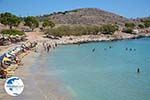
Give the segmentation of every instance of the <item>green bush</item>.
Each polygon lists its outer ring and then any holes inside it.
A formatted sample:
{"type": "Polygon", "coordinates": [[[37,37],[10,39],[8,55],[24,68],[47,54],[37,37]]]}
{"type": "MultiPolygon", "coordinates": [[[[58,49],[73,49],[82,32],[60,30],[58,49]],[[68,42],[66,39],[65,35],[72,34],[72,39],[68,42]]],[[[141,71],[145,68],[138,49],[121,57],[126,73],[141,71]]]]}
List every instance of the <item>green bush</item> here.
{"type": "Polygon", "coordinates": [[[124,28],[122,32],[128,33],[132,34],[133,33],[133,29],[129,28],[124,28]]]}
{"type": "Polygon", "coordinates": [[[50,29],[46,32],[46,34],[50,34],[56,36],[63,36],[76,35],[74,36],[85,35],[96,34],[100,31],[100,27],[98,26],[84,26],[80,25],[72,26],[67,25],[64,25],[50,29]]]}
{"type": "Polygon", "coordinates": [[[3,35],[13,35],[13,36],[17,35],[21,36],[25,34],[24,32],[18,30],[12,29],[4,29],[6,30],[2,30],[1,33],[3,35]]]}
{"type": "Polygon", "coordinates": [[[138,26],[139,28],[143,28],[146,27],[142,24],[139,24],[138,26]]]}
{"type": "Polygon", "coordinates": [[[104,34],[112,34],[116,31],[118,30],[118,26],[109,24],[105,25],[102,25],[100,29],[101,33],[104,34]]]}
{"type": "Polygon", "coordinates": [[[133,23],[125,23],[125,26],[128,28],[134,28],[136,25],[133,23]]]}
{"type": "Polygon", "coordinates": [[[85,25],[73,25],[75,26],[64,25],[57,27],[52,28],[50,29],[46,32],[44,33],[47,34],[48,34],[56,36],[66,36],[73,35],[77,36],[84,35],[95,35],[99,33],[100,32],[104,34],[113,34],[117,29],[118,31],[118,27],[116,25],[112,25],[108,24],[109,25],[105,25],[99,26],[93,25],[89,26],[85,25]]]}
{"type": "Polygon", "coordinates": [[[143,22],[146,28],[149,28],[150,26],[150,20],[147,20],[143,21],[143,22]]]}

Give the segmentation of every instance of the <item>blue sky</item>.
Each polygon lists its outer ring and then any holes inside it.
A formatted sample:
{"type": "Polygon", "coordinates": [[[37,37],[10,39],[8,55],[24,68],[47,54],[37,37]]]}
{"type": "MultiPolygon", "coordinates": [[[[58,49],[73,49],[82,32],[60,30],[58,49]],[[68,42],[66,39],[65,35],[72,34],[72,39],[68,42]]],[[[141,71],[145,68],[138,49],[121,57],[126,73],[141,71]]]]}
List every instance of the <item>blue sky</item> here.
{"type": "Polygon", "coordinates": [[[92,8],[98,8],[115,13],[129,18],[133,18],[140,17],[149,16],[150,14],[150,8],[149,3],[150,5],[150,0],[0,0],[0,12],[12,12],[12,13],[20,16],[37,15],[48,14],[53,12],[69,10],[80,8],[87,8],[85,7],[92,8]]]}

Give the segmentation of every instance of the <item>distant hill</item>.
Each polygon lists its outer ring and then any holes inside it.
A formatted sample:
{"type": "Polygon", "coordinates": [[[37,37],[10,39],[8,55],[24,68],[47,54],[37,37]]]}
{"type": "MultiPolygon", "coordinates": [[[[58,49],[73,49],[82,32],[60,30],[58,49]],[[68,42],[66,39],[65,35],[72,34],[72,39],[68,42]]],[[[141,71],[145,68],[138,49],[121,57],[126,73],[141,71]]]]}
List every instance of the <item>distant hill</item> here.
{"type": "Polygon", "coordinates": [[[69,11],[61,12],[53,13],[48,15],[38,16],[39,19],[42,20],[45,18],[47,18],[54,21],[58,24],[101,24],[99,25],[104,24],[112,24],[116,23],[122,25],[126,22],[130,21],[129,19],[119,15],[109,12],[99,9],[95,8],[84,8],[80,9],[77,9],[69,11]]]}
{"type": "Polygon", "coordinates": [[[150,20],[150,17],[144,17],[142,18],[140,19],[142,20],[150,20]]]}

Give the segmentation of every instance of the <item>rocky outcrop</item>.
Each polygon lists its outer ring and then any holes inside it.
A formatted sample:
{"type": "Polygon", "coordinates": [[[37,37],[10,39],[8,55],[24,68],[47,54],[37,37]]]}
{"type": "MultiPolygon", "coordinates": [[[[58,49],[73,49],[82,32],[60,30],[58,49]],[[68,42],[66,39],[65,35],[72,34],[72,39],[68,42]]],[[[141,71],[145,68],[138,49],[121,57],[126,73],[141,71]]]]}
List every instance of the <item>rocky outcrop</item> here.
{"type": "Polygon", "coordinates": [[[83,43],[94,42],[109,41],[114,41],[128,39],[136,39],[146,37],[150,37],[150,33],[146,33],[134,34],[120,33],[122,32],[117,32],[113,35],[102,35],[104,34],[96,35],[90,35],[74,36],[64,36],[58,39],[51,39],[50,37],[50,41],[53,42],[57,43],[58,44],[64,44],[62,45],[67,44],[78,44],[83,43]]]}

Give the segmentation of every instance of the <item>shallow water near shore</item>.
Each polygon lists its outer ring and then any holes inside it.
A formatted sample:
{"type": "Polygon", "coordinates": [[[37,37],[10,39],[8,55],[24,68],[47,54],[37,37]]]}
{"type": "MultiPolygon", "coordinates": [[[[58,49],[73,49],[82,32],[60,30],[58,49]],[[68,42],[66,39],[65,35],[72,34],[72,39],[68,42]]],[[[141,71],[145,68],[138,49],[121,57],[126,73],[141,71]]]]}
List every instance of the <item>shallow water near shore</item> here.
{"type": "Polygon", "coordinates": [[[60,46],[56,49],[52,51],[48,58],[48,65],[54,67],[50,67],[49,70],[51,75],[58,75],[58,76],[64,84],[75,100],[111,100],[109,99],[116,100],[149,100],[150,98],[150,61],[150,38],[144,38],[142,39],[128,40],[109,42],[101,42],[95,43],[81,44],[80,46],[76,45],[68,45],[60,46]],[[140,68],[140,73],[137,73],[137,68],[140,68]],[[92,50],[94,47],[96,51],[92,52],[92,50]]]}

